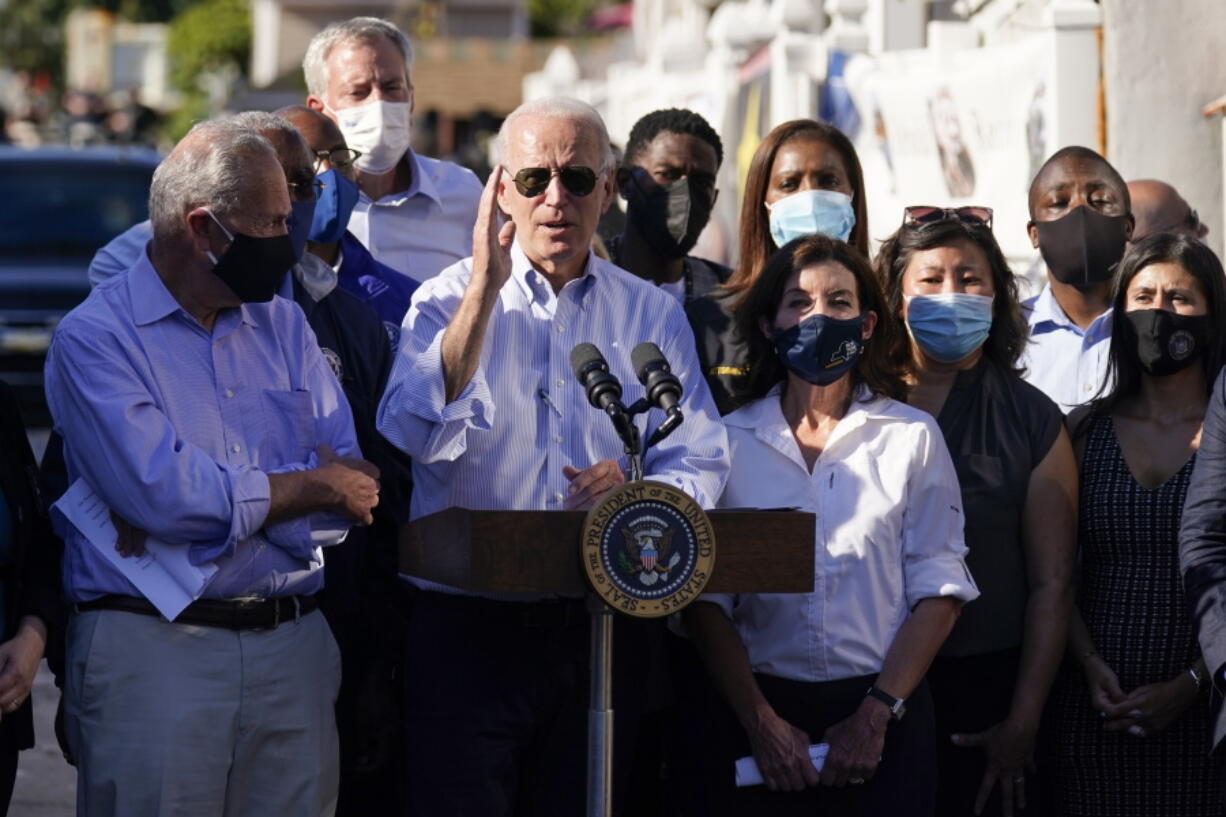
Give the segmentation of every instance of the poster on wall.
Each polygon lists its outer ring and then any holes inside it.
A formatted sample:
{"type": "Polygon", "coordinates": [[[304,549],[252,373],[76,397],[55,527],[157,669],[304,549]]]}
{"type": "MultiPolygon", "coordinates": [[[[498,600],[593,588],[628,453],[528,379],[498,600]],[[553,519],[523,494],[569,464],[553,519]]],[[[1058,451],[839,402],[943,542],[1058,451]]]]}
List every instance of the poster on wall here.
{"type": "Polygon", "coordinates": [[[856,119],[853,137],[865,174],[871,237],[875,244],[889,236],[900,223],[905,205],[963,206],[980,205],[994,208],[994,234],[1017,273],[1026,274],[1036,256],[1027,235],[1027,195],[1031,179],[1048,153],[1046,95],[1053,58],[1050,38],[1036,37],[986,48],[940,53],[927,50],[884,53],[876,56],[857,55],[847,60],[841,79],[856,119]]]}

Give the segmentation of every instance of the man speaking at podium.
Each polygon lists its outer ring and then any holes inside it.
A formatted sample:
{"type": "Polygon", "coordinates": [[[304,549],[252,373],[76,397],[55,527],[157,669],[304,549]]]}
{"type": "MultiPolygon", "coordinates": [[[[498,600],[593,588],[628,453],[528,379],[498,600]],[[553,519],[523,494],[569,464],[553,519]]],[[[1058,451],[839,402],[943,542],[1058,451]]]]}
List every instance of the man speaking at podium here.
{"type": "MultiPolygon", "coordinates": [[[[623,385],[626,404],[644,395],[630,364],[631,349],[644,340],[658,344],[684,386],[684,424],[645,456],[645,477],[677,486],[708,508],[719,498],[728,470],[727,437],[697,365],[693,339],[682,310],[670,295],[594,255],[589,248],[598,218],[611,201],[613,162],[605,125],[595,110],[573,99],[546,99],[524,104],[505,120],[496,143],[498,162],[484,190],[474,231],[474,255],[422,284],[404,323],[401,346],[378,416],[379,430],[413,458],[412,519],[454,506],[475,509],[542,510],[584,509],[626,478],[621,441],[609,420],[589,404],[568,363],[571,350],[581,342],[596,344],[623,385]],[[499,210],[511,218],[500,227],[499,210]]],[[[421,590],[407,638],[408,812],[416,817],[576,815],[583,813],[589,624],[582,599],[513,595],[481,597],[410,577],[421,590]]],[[[614,696],[619,746],[628,735],[633,699],[647,694],[644,678],[633,682],[634,638],[616,638],[614,696]]],[[[639,431],[663,421],[659,410],[638,417],[639,431]]],[[[441,541],[425,543],[436,550],[450,546],[441,541]]]]}

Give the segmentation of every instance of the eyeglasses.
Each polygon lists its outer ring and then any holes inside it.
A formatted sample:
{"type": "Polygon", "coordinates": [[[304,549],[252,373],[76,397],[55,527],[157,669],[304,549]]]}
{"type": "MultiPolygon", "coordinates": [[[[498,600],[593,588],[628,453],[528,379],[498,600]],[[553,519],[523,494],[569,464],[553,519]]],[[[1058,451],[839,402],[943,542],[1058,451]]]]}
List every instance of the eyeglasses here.
{"type": "Polygon", "coordinates": [[[573,195],[584,197],[590,194],[595,188],[597,179],[597,171],[585,166],[568,166],[560,168],[535,167],[522,169],[511,177],[519,193],[528,198],[539,196],[546,191],[554,175],[559,177],[564,188],[573,195]]]}
{"type": "Polygon", "coordinates": [[[293,200],[300,202],[317,201],[324,187],[323,183],[316,179],[312,179],[288,183],[288,187],[293,200]]]}
{"type": "Polygon", "coordinates": [[[993,208],[978,206],[968,206],[953,208],[947,208],[931,206],[909,206],[904,209],[903,227],[921,228],[944,221],[954,219],[970,226],[992,228],[993,208]]]}
{"type": "Polygon", "coordinates": [[[346,169],[354,164],[363,154],[358,150],[347,148],[337,148],[335,149],[324,149],[313,151],[315,157],[314,170],[317,174],[322,163],[326,160],[335,168],[346,169]]]}

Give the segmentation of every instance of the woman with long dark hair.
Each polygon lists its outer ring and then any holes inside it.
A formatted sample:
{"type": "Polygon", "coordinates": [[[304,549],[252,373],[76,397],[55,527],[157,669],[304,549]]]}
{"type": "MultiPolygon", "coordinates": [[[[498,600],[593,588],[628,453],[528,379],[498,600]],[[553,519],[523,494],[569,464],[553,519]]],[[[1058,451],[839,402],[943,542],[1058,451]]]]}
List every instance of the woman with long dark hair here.
{"type": "Polygon", "coordinates": [[[815,234],[782,246],[743,295],[735,313],[749,355],[751,402],[727,417],[732,470],[720,505],[732,507],[796,507],[815,513],[815,585],[811,593],[705,596],[683,613],[685,625],[741,728],[734,755],[754,755],[766,786],[741,789],[731,799],[734,813],[749,815],[931,815],[934,791],[932,702],[922,678],[964,603],[979,595],[964,563],[961,502],[954,468],[933,419],[903,403],[906,344],[866,258],[848,244],[815,234]],[[829,746],[820,774],[809,759],[809,745],[821,742],[829,746]]]}
{"type": "Polygon", "coordinates": [[[713,294],[687,303],[687,313],[696,331],[698,356],[721,413],[727,413],[737,405],[748,369],[744,345],[736,336],[730,308],[753,284],[765,264],[779,247],[800,236],[819,234],[850,243],[864,256],[868,257],[868,229],[864,179],[858,156],[850,140],[834,126],[808,118],[778,124],[760,143],[749,165],[740,213],[738,262],[728,282],[713,294]]]}
{"type": "Polygon", "coordinates": [[[1130,815],[1191,817],[1222,814],[1222,798],[1207,756],[1210,719],[1208,690],[1212,685],[1187,613],[1178,565],[1178,538],[1181,516],[1211,389],[1226,357],[1226,281],[1221,263],[1207,246],[1186,236],[1159,233],[1135,244],[1121,262],[1115,278],[1108,386],[1089,406],[1069,416],[1081,474],[1078,599],[1070,625],[1068,659],[1053,695],[1052,720],[1057,727],[1055,758],[1056,811],[1065,815],[1130,815]]]}
{"type": "Polygon", "coordinates": [[[909,207],[900,229],[883,244],[876,263],[893,313],[909,328],[911,356],[908,402],[936,417],[957,470],[966,519],[967,562],[983,595],[965,608],[927,675],[935,704],[938,774],[938,814],[944,817],[1010,813],[1037,799],[1037,791],[1026,792],[1042,713],[1063,652],[1072,598],[1071,583],[1076,532],[1077,473],[1060,407],[1020,377],[1018,361],[1028,336],[1013,275],[993,235],[990,208],[909,207]]]}

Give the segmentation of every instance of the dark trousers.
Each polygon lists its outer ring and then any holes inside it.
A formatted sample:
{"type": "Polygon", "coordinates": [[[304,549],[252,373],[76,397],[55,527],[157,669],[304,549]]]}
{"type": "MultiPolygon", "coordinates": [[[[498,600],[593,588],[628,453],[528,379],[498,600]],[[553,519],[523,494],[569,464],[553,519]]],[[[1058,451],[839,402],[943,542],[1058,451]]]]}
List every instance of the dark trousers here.
{"type": "MultiPolygon", "coordinates": [[[[840,788],[819,786],[800,792],[771,792],[762,785],[734,790],[732,813],[738,817],[769,815],[773,817],[811,817],[817,813],[825,817],[928,817],[934,814],[935,779],[933,707],[926,683],[922,683],[908,699],[906,715],[901,721],[891,721],[887,729],[882,761],[873,778],[864,784],[840,788]]],[[[820,742],[826,729],[854,714],[876,676],[867,676],[820,683],[803,683],[755,673],[761,691],[780,717],[808,733],[814,743],[820,742]]],[[[750,754],[748,739],[742,732],[736,746],[737,757],[750,754]]]]}
{"type": "Polygon", "coordinates": [[[19,753],[17,749],[10,746],[0,746],[0,817],[4,817],[8,812],[13,792],[18,764],[19,753]]]}
{"type": "MultiPolygon", "coordinates": [[[[427,592],[418,594],[408,626],[406,666],[406,705],[408,814],[412,817],[575,817],[585,810],[590,622],[581,604],[499,602],[427,592]]],[[[614,814],[623,800],[639,711],[635,698],[646,694],[640,681],[645,660],[641,646],[645,623],[618,616],[614,628],[614,814]]]]}
{"type": "MultiPolygon", "coordinates": [[[[933,698],[935,713],[938,774],[937,813],[943,817],[970,817],[986,766],[986,756],[982,749],[957,747],[949,738],[954,733],[972,734],[981,732],[1002,721],[1008,714],[1017,680],[1020,647],[981,655],[962,657],[937,656],[927,675],[933,698]]],[[[1023,814],[1038,815],[1040,794],[1035,781],[1027,786],[1028,802],[1023,814]]],[[[994,790],[983,812],[990,817],[1002,813],[999,784],[994,790]]]]}

